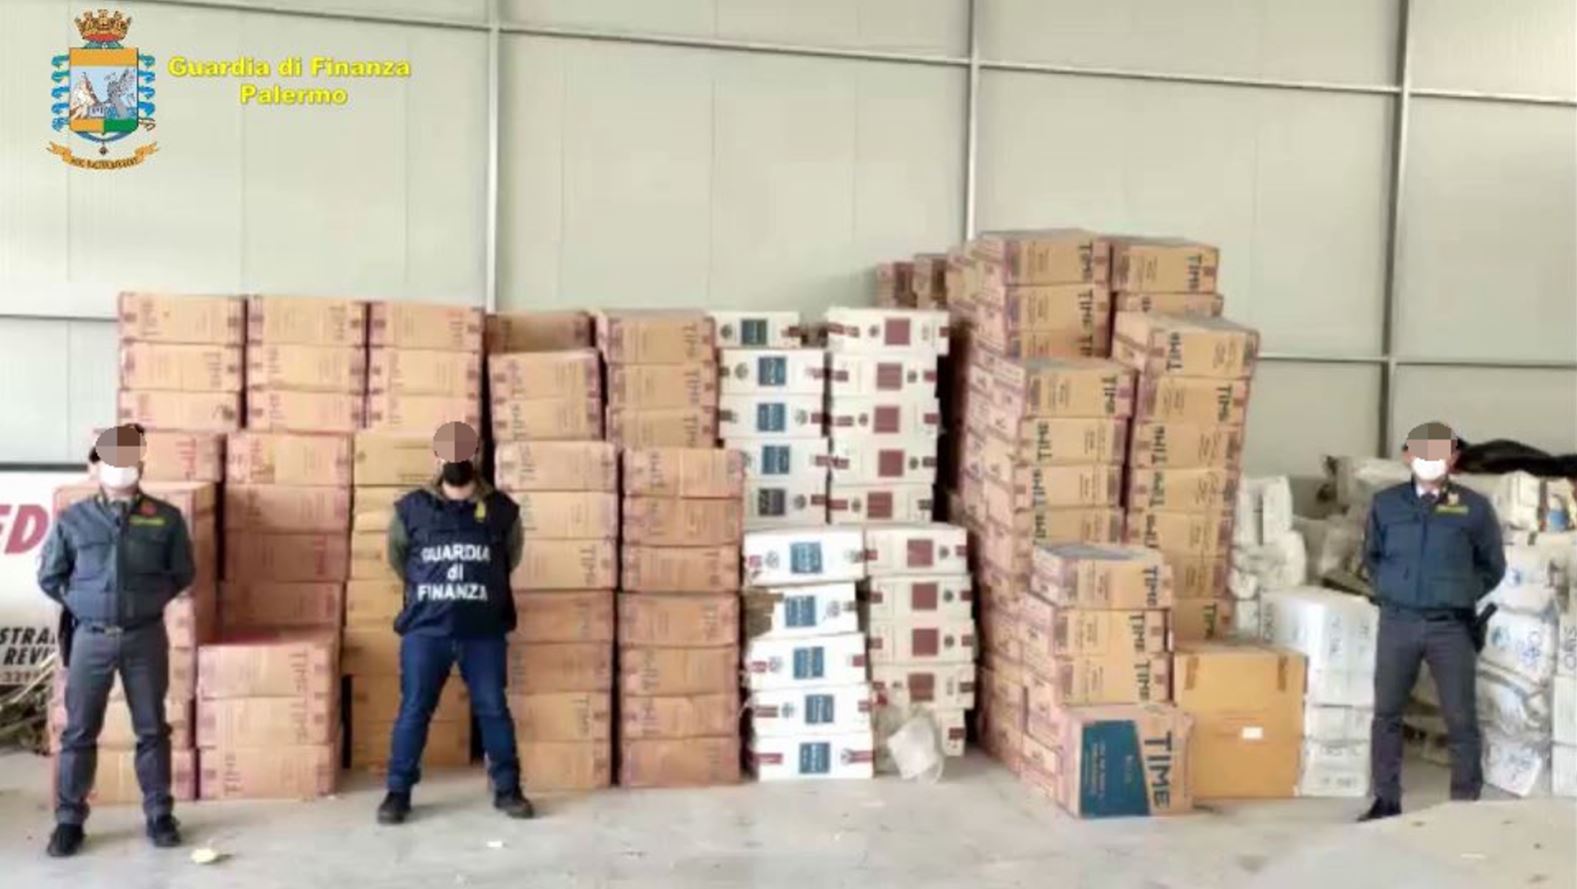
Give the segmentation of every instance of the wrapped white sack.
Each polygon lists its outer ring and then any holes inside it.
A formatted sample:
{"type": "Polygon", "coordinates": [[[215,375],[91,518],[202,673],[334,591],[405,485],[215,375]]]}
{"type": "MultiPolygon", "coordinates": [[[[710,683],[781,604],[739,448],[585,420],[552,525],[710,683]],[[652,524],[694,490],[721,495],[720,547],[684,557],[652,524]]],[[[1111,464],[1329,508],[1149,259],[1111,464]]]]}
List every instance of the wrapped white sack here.
{"type": "Polygon", "coordinates": [[[1304,536],[1307,565],[1306,572],[1310,578],[1317,579],[1339,570],[1355,570],[1360,563],[1364,529],[1361,523],[1345,516],[1334,516],[1326,519],[1311,519],[1295,516],[1294,526],[1304,536]]]}
{"type": "Polygon", "coordinates": [[[1228,573],[1228,590],[1238,601],[1257,600],[1261,591],[1261,584],[1257,575],[1249,571],[1233,566],[1228,573]]]}
{"type": "Polygon", "coordinates": [[[1348,671],[1372,676],[1374,671],[1379,610],[1368,600],[1354,595],[1318,588],[1305,586],[1281,590],[1267,591],[1262,594],[1265,641],[1298,651],[1307,657],[1309,671],[1348,671]]]}
{"type": "Polygon", "coordinates": [[[1485,782],[1520,797],[1547,796],[1551,790],[1551,745],[1548,740],[1532,741],[1514,739],[1487,729],[1483,734],[1483,770],[1485,782]]]}
{"type": "Polygon", "coordinates": [[[1327,743],[1306,739],[1302,746],[1302,759],[1297,794],[1303,797],[1326,797],[1357,798],[1366,796],[1369,791],[1370,763],[1370,747],[1367,742],[1351,743],[1327,743]]]}
{"type": "Polygon", "coordinates": [[[1552,699],[1552,738],[1558,744],[1577,745],[1577,678],[1557,674],[1553,681],[1552,699]]]}
{"type": "Polygon", "coordinates": [[[1261,615],[1262,609],[1260,601],[1256,599],[1239,599],[1232,610],[1233,630],[1233,636],[1240,639],[1259,640],[1261,633],[1261,615]]]}
{"type": "Polygon", "coordinates": [[[1501,609],[1489,621],[1485,646],[1480,655],[1480,663],[1487,663],[1527,678],[1536,684],[1546,684],[1554,674],[1557,647],[1558,625],[1554,620],[1501,609]]]}
{"type": "Polygon", "coordinates": [[[1361,518],[1365,516],[1375,493],[1382,489],[1406,482],[1411,478],[1411,472],[1406,465],[1397,460],[1380,458],[1347,456],[1326,459],[1328,471],[1333,477],[1336,501],[1339,507],[1361,518]]]}
{"type": "Polygon", "coordinates": [[[1543,486],[1540,479],[1528,473],[1519,471],[1497,476],[1491,499],[1496,513],[1503,527],[1520,530],[1536,530],[1540,528],[1540,514],[1543,503],[1543,486]]]}
{"type": "Polygon", "coordinates": [[[1268,542],[1287,534],[1293,530],[1293,498],[1290,480],[1287,476],[1277,476],[1264,479],[1260,492],[1260,538],[1262,542],[1268,542]]]}
{"type": "Polygon", "coordinates": [[[1253,478],[1242,478],[1239,483],[1234,503],[1233,543],[1235,548],[1256,546],[1261,542],[1260,533],[1262,525],[1261,512],[1261,494],[1266,480],[1253,478]]]}
{"type": "Polygon", "coordinates": [[[1373,709],[1313,704],[1306,704],[1304,711],[1304,736],[1306,740],[1330,743],[1366,743],[1370,740],[1373,715],[1373,709]]]}
{"type": "Polygon", "coordinates": [[[1556,671],[1558,675],[1577,676],[1577,612],[1566,610],[1559,615],[1558,622],[1557,660],[1556,671]]]}
{"type": "Polygon", "coordinates": [[[1577,746],[1557,744],[1552,747],[1552,795],[1560,797],[1577,797],[1577,746]]]}
{"type": "Polygon", "coordinates": [[[1550,614],[1557,606],[1559,591],[1565,584],[1565,546],[1551,546],[1533,542],[1506,543],[1504,553],[1507,567],[1501,582],[1491,591],[1489,600],[1503,608],[1538,615],[1550,614]]]}
{"type": "MultiPolygon", "coordinates": [[[[1548,736],[1551,730],[1552,700],[1550,685],[1536,683],[1520,675],[1506,671],[1487,663],[1479,662],[1475,677],[1475,696],[1478,721],[1485,728],[1491,728],[1511,738],[1534,739],[1548,736]]],[[[1441,709],[1439,691],[1427,663],[1422,666],[1411,697],[1437,714],[1441,709]]]]}

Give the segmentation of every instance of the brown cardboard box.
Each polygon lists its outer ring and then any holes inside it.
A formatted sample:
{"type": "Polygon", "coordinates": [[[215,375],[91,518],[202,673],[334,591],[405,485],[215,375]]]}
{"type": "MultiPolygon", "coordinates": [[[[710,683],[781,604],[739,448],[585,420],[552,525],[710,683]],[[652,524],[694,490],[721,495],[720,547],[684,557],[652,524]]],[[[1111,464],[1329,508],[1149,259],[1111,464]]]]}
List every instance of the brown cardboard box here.
{"type": "Polygon", "coordinates": [[[212,700],[200,700],[197,704],[196,736],[198,748],[208,749],[220,747],[325,744],[334,740],[339,730],[339,709],[336,697],[253,697],[212,700]]]}
{"type": "Polygon", "coordinates": [[[985,553],[987,558],[1014,572],[1028,572],[1034,546],[1043,543],[1122,543],[1124,516],[1122,510],[1108,507],[1084,508],[1045,508],[1016,512],[1005,522],[989,516],[984,524],[985,553]]]}
{"type": "Polygon", "coordinates": [[[913,258],[910,279],[910,288],[914,295],[917,303],[922,307],[946,307],[947,294],[946,283],[946,275],[949,258],[947,254],[934,253],[918,254],[913,258]]]}
{"type": "Polygon", "coordinates": [[[719,383],[717,366],[710,364],[616,364],[609,366],[607,400],[611,406],[646,409],[715,407],[718,402],[719,383]]]}
{"type": "MultiPolygon", "coordinates": [[[[195,537],[204,532],[211,533],[217,504],[217,485],[205,482],[151,482],[140,486],[144,493],[169,504],[180,513],[195,537]]],[[[97,496],[99,489],[98,485],[85,483],[62,486],[54,491],[53,508],[57,515],[70,505],[97,496]]]]}
{"type": "MultiPolygon", "coordinates": [[[[88,801],[94,805],[141,804],[143,796],[136,772],[136,750],[106,748],[101,745],[97,758],[97,769],[88,801]]],[[[190,749],[176,748],[171,750],[171,796],[175,801],[187,802],[197,799],[197,752],[190,749]]],[[[58,767],[58,759],[51,759],[51,783],[53,787],[58,767]]]]}
{"type": "Polygon", "coordinates": [[[1170,701],[1171,656],[1165,653],[1055,658],[1051,676],[1044,676],[1038,663],[1026,661],[1030,731],[1035,734],[1034,719],[1043,718],[1047,710],[1062,707],[1120,703],[1156,703],[1170,701]]]}
{"type": "Polygon", "coordinates": [[[359,432],[354,439],[354,483],[358,488],[366,486],[397,486],[409,488],[430,483],[436,477],[438,458],[433,449],[433,431],[422,434],[395,434],[372,432],[359,432]]]}
{"type": "Polygon", "coordinates": [[[737,646],[739,638],[739,598],[737,594],[713,595],[620,594],[618,605],[618,641],[623,646],[692,648],[696,647],[737,646]]]}
{"type": "Polygon", "coordinates": [[[644,697],[628,696],[621,697],[620,738],[630,740],[657,739],[674,739],[738,735],[742,710],[737,689],[719,693],[689,696],[644,697]]]}
{"type": "Polygon", "coordinates": [[[494,439],[501,443],[520,440],[569,441],[600,439],[603,435],[603,413],[600,400],[596,398],[520,400],[504,402],[494,402],[492,412],[492,430],[494,439]]]}
{"type": "Polygon", "coordinates": [[[142,391],[122,390],[118,393],[117,424],[137,422],[150,429],[176,429],[207,432],[225,432],[239,429],[241,420],[241,398],[238,392],[214,392],[142,391]]]}
{"type": "Polygon", "coordinates": [[[1222,314],[1224,306],[1223,295],[1216,293],[1186,293],[1119,292],[1113,294],[1112,307],[1115,312],[1136,312],[1188,316],[1192,315],[1218,317],[1222,314]]]}
{"type": "Polygon", "coordinates": [[[242,387],[242,349],[238,345],[164,344],[123,341],[120,348],[120,386],[129,389],[174,390],[200,392],[239,392],[242,387]]]}
{"type": "Polygon", "coordinates": [[[539,643],[513,644],[509,646],[509,687],[512,694],[532,695],[549,692],[609,692],[613,684],[613,648],[605,642],[583,643],[539,643]]]}
{"type": "Polygon", "coordinates": [[[1176,657],[1176,698],[1178,708],[1192,716],[1194,725],[1187,745],[1193,794],[1199,799],[1271,797],[1292,797],[1298,784],[1303,727],[1305,660],[1299,653],[1251,644],[1194,643],[1180,647],[1176,657]]]}
{"type": "Polygon", "coordinates": [[[1129,468],[1126,504],[1130,510],[1200,512],[1219,513],[1235,504],[1240,472],[1235,468],[1204,467],[1200,468],[1129,468]]]}
{"type": "Polygon", "coordinates": [[[464,422],[479,432],[482,428],[480,402],[478,398],[422,395],[407,395],[389,392],[368,395],[366,401],[366,427],[370,429],[397,430],[415,435],[433,435],[442,424],[452,422],[464,422]]]}
{"type": "MultiPolygon", "coordinates": [[[[392,724],[397,717],[401,703],[401,685],[398,677],[380,676],[357,676],[350,681],[349,721],[354,725],[377,724],[392,724]]],[[[470,721],[470,699],[465,683],[452,676],[445,683],[433,715],[434,724],[470,721]]]]}
{"type": "Polygon", "coordinates": [[[618,586],[617,549],[615,542],[607,540],[542,540],[528,539],[525,543],[521,562],[509,579],[514,591],[609,589],[618,586]]]}
{"type": "MultiPolygon", "coordinates": [[[[471,726],[469,718],[457,721],[448,721],[435,718],[429,725],[426,745],[423,750],[422,763],[423,768],[454,768],[468,766],[471,761],[471,726]]],[[[382,722],[354,722],[350,727],[350,769],[386,770],[389,762],[394,724],[392,719],[382,722]]]]}
{"type": "Polygon", "coordinates": [[[350,575],[349,537],[343,532],[286,533],[263,532],[237,532],[226,535],[224,576],[227,580],[328,581],[345,581],[350,575]]]}
{"type": "Polygon", "coordinates": [[[442,350],[480,354],[483,346],[483,311],[479,308],[394,301],[372,303],[368,308],[368,345],[374,347],[391,347],[401,349],[442,350]]]}
{"type": "Polygon", "coordinates": [[[1218,558],[1225,556],[1231,547],[1233,516],[1230,511],[1188,512],[1133,509],[1128,512],[1125,531],[1126,542],[1172,553],[1218,558]]]}
{"type": "Polygon", "coordinates": [[[1127,446],[1127,422],[1120,419],[1092,418],[1030,418],[1009,425],[999,432],[991,427],[988,407],[971,401],[968,408],[970,420],[964,447],[967,453],[989,454],[996,459],[1035,465],[1057,465],[1098,463],[1119,464],[1123,462],[1127,446]]]}
{"type": "Polygon", "coordinates": [[[148,430],[144,435],[144,464],[143,477],[145,482],[174,481],[218,482],[224,480],[225,458],[225,435],[218,433],[148,430]]]}
{"type": "Polygon", "coordinates": [[[353,536],[353,564],[355,560],[354,535],[386,533],[394,515],[394,506],[399,499],[413,491],[413,486],[376,486],[372,487],[359,487],[352,489],[352,504],[351,529],[353,536]]]}
{"type": "Polygon", "coordinates": [[[185,590],[166,606],[164,613],[164,623],[171,648],[191,649],[214,640],[219,634],[219,615],[218,600],[213,579],[206,579],[199,585],[185,590]]]}
{"type": "Polygon", "coordinates": [[[273,389],[363,395],[367,385],[367,352],[360,346],[281,344],[264,345],[254,343],[246,349],[247,387],[250,391],[273,389]]]}
{"type": "Polygon", "coordinates": [[[626,787],[675,787],[708,786],[738,783],[741,775],[740,756],[740,740],[737,733],[730,736],[658,740],[623,740],[621,744],[619,784],[626,787]]]}
{"type": "Polygon", "coordinates": [[[375,580],[351,579],[345,586],[345,627],[350,628],[375,628],[388,631],[403,605],[404,585],[400,580],[375,580]]]}
{"type": "Polygon", "coordinates": [[[1236,468],[1241,467],[1244,427],[1149,421],[1134,421],[1128,444],[1128,464],[1134,468],[1182,468],[1211,466],[1236,468]]]}
{"type": "Polygon", "coordinates": [[[524,742],[556,741],[609,741],[612,736],[612,698],[608,691],[589,692],[556,692],[511,696],[509,704],[519,737],[524,742]]]}
{"type": "Polygon", "coordinates": [[[1058,708],[1047,718],[1031,718],[1025,748],[1047,779],[1048,789],[1055,789],[1058,803],[1075,817],[1097,817],[1175,814],[1192,810],[1189,751],[1193,719],[1172,706],[1149,704],[1058,708]],[[1034,756],[1034,741],[1040,742],[1050,755],[1034,756]]]}
{"type": "Polygon", "coordinates": [[[1018,615],[1018,626],[1026,646],[1026,665],[1030,662],[1028,647],[1033,642],[1048,658],[1165,653],[1169,648],[1168,609],[1137,609],[1103,610],[1057,607],[1034,595],[1023,597],[1018,615]]]}
{"type": "Polygon", "coordinates": [[[358,301],[317,297],[254,296],[249,297],[247,305],[247,340],[249,344],[291,344],[351,346],[360,347],[366,345],[366,305],[358,301]]]}
{"type": "Polygon", "coordinates": [[[1027,739],[1026,733],[1009,724],[993,721],[990,727],[990,738],[981,740],[984,745],[988,743],[992,754],[1011,772],[1018,774],[1021,769],[1022,751],[1027,739]]]}
{"type": "Polygon", "coordinates": [[[715,443],[717,438],[718,418],[716,408],[686,408],[632,409],[609,407],[606,412],[606,430],[608,439],[619,443],[628,448],[703,448],[715,443]]]}
{"type": "Polygon", "coordinates": [[[1203,425],[1223,425],[1240,426],[1246,422],[1250,383],[1246,380],[1229,380],[1171,375],[1141,377],[1136,388],[1135,420],[1191,423],[1203,425]]]}
{"type": "Polygon", "coordinates": [[[343,435],[311,435],[246,431],[230,435],[227,444],[225,481],[232,484],[261,485],[305,485],[348,486],[352,480],[352,457],[351,438],[343,435]]]}
{"type": "Polygon", "coordinates": [[[1225,553],[1203,557],[1162,551],[1163,558],[1172,569],[1176,601],[1210,599],[1228,596],[1228,578],[1230,571],[1230,562],[1225,553]]]}
{"type": "Polygon", "coordinates": [[[387,528],[377,530],[354,533],[349,538],[348,572],[347,580],[393,582],[401,580],[388,561],[387,528]]]}
{"type": "Polygon", "coordinates": [[[341,487],[270,486],[255,486],[231,484],[225,487],[225,527],[233,531],[251,530],[284,532],[329,531],[347,531],[350,526],[350,489],[341,487]]]}
{"type": "Polygon", "coordinates": [[[225,747],[201,751],[199,755],[200,771],[199,785],[202,800],[236,799],[307,799],[329,795],[335,792],[341,747],[337,741],[328,744],[316,745],[245,747],[225,747]]]}
{"type": "Polygon", "coordinates": [[[1124,237],[1113,239],[1111,248],[1112,288],[1117,291],[1213,293],[1218,290],[1219,250],[1213,246],[1176,238],[1155,238],[1124,237]]]}
{"type": "Polygon", "coordinates": [[[197,694],[200,700],[214,700],[235,698],[308,696],[332,700],[337,694],[339,683],[337,633],[324,630],[299,630],[287,632],[248,634],[199,648],[197,694]]]}
{"type": "Polygon", "coordinates": [[[598,348],[610,364],[658,364],[715,363],[715,324],[705,312],[697,310],[622,310],[596,313],[595,323],[598,348]]]}
{"type": "Polygon", "coordinates": [[[604,740],[580,742],[525,741],[519,744],[522,780],[525,790],[529,793],[592,790],[610,787],[612,782],[611,744],[604,740]]]}
{"type": "Polygon", "coordinates": [[[982,489],[989,515],[1004,516],[1023,511],[1043,508],[1116,507],[1121,503],[1123,474],[1121,466],[1100,464],[1055,466],[1024,466],[1009,463],[1005,469],[1012,474],[1003,479],[987,479],[982,489]]]}
{"type": "Polygon", "coordinates": [[[711,500],[656,497],[629,497],[624,500],[623,515],[623,539],[629,543],[653,546],[670,546],[738,544],[743,534],[744,506],[741,499],[715,499],[711,500]]]}
{"type": "Polygon", "coordinates": [[[361,397],[355,394],[324,392],[309,392],[275,389],[251,389],[247,397],[247,429],[298,432],[322,432],[353,433],[363,425],[364,411],[361,397]]]}
{"type": "Polygon", "coordinates": [[[1001,278],[1006,283],[1036,284],[1049,283],[1106,282],[1111,276],[1111,242],[1106,238],[1092,232],[1074,229],[1048,229],[1039,231],[1008,231],[984,233],[970,243],[970,252],[976,259],[1001,267],[1001,278]]]}
{"type": "Polygon", "coordinates": [[[889,307],[911,306],[916,301],[912,287],[913,269],[913,262],[900,260],[891,262],[879,263],[876,268],[876,284],[875,305],[889,307]]]}
{"type": "Polygon", "coordinates": [[[626,450],[623,455],[624,493],[627,497],[657,497],[738,499],[743,496],[745,481],[745,461],[742,452],[709,448],[639,448],[626,450]]]}
{"type": "Polygon", "coordinates": [[[348,626],[342,631],[343,649],[341,661],[341,672],[345,675],[358,678],[367,676],[396,677],[400,676],[400,636],[393,631],[392,621],[376,627],[348,626]]]}
{"type": "Polygon", "coordinates": [[[616,540],[619,534],[619,504],[617,495],[609,493],[570,491],[566,492],[528,491],[514,495],[519,508],[523,534],[534,539],[581,539],[616,540]]]}
{"type": "Polygon", "coordinates": [[[367,390],[369,394],[393,393],[415,396],[448,396],[479,403],[482,392],[482,357],[479,352],[458,352],[437,350],[375,347],[370,351],[368,359],[367,390]]]}
{"type": "Polygon", "coordinates": [[[1020,361],[1003,361],[995,364],[994,385],[989,391],[995,405],[1016,417],[1126,417],[1133,412],[1135,378],[1132,370],[1116,362],[1099,358],[1044,358],[1020,361]]]}
{"type": "Polygon", "coordinates": [[[740,550],[737,544],[700,547],[658,547],[627,545],[622,547],[621,589],[632,592],[731,592],[740,589],[740,550]]]}
{"type": "Polygon", "coordinates": [[[1115,315],[1112,355],[1115,359],[1147,375],[1169,374],[1220,379],[1245,379],[1251,377],[1257,362],[1260,335],[1255,331],[1221,318],[1176,316],[1126,312],[1115,315]]]}
{"type": "Polygon", "coordinates": [[[1006,298],[1007,308],[981,303],[976,304],[977,323],[973,330],[975,341],[1011,358],[1103,357],[1110,353],[1110,298],[1103,285],[1046,285],[1037,287],[1010,288],[1014,291],[1028,291],[1036,296],[1014,294],[1006,298]],[[1015,321],[1013,314],[1024,315],[1027,303],[1045,317],[1015,321]]]}
{"type": "Polygon", "coordinates": [[[1174,635],[1177,642],[1195,643],[1227,638],[1231,636],[1235,609],[1235,599],[1219,596],[1209,598],[1179,599],[1174,604],[1172,614],[1174,635]]]}
{"type": "Polygon", "coordinates": [[[118,297],[118,331],[121,339],[145,342],[238,345],[245,341],[245,305],[241,298],[232,296],[197,296],[128,292],[121,292],[118,297]]]}
{"type": "Polygon", "coordinates": [[[1071,544],[1037,548],[1033,557],[1033,590],[1054,605],[1071,608],[1118,609],[1148,609],[1170,607],[1173,598],[1172,573],[1158,552],[1134,546],[1071,544]]]}
{"type": "Polygon", "coordinates": [[[740,670],[739,652],[737,648],[646,648],[621,646],[619,650],[620,692],[626,696],[676,696],[715,693],[738,687],[740,670]]]}
{"type": "Polygon", "coordinates": [[[487,315],[484,324],[485,352],[490,355],[509,353],[556,351],[584,348],[594,345],[591,318],[588,313],[579,311],[528,312],[487,315]]]}
{"type": "Polygon", "coordinates": [[[615,614],[614,593],[610,590],[557,591],[522,594],[514,597],[518,623],[513,639],[522,643],[557,642],[612,642],[615,637],[615,614]]]}
{"type": "Polygon", "coordinates": [[[494,406],[511,401],[540,400],[591,401],[600,400],[602,390],[599,358],[595,350],[587,348],[567,351],[491,355],[488,359],[488,375],[490,383],[490,397],[494,406]]]}
{"type": "Polygon", "coordinates": [[[511,492],[534,491],[591,491],[614,492],[618,490],[618,452],[613,444],[597,441],[515,441],[498,443],[495,452],[495,479],[500,488],[511,492]]]}
{"type": "Polygon", "coordinates": [[[226,634],[276,628],[337,628],[341,625],[344,608],[345,586],[337,582],[297,583],[262,581],[226,581],[221,588],[223,628],[226,634]]]}

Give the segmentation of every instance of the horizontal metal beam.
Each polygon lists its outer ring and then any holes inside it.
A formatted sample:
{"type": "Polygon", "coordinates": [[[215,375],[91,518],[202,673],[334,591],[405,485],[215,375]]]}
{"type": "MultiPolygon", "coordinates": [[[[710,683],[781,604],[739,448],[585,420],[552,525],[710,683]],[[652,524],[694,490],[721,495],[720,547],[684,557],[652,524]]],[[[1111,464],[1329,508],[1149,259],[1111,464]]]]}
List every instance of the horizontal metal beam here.
{"type": "Polygon", "coordinates": [[[1435,99],[1449,99],[1506,104],[1519,104],[1556,107],[1577,108],[1577,97],[1561,97],[1505,93],[1419,88],[1415,87],[1411,91],[1411,96],[1435,99]]]}
{"type": "Polygon", "coordinates": [[[138,0],[141,4],[252,13],[379,24],[444,28],[486,32],[490,25],[483,19],[457,18],[404,13],[383,13],[365,10],[305,7],[263,2],[245,2],[241,0],[138,0]]]}
{"type": "Polygon", "coordinates": [[[1153,70],[1099,67],[983,59],[979,63],[983,69],[1000,71],[1034,73],[1126,80],[1227,86],[1269,89],[1377,95],[1388,96],[1400,93],[1397,85],[1292,80],[1174,72],[1153,70]]]}
{"type": "Polygon", "coordinates": [[[1383,365],[1387,360],[1386,356],[1320,354],[1271,352],[1261,352],[1258,357],[1263,361],[1295,363],[1383,365]]]}
{"type": "Polygon", "coordinates": [[[1399,356],[1394,359],[1399,366],[1408,367],[1433,367],[1532,370],[1577,370],[1577,359],[1508,359],[1461,357],[1439,357],[1399,356]]]}
{"type": "Polygon", "coordinates": [[[538,26],[516,23],[500,23],[500,30],[507,34],[682,48],[703,49],[720,51],[883,62],[906,64],[965,68],[969,67],[969,58],[960,56],[908,53],[745,40],[677,35],[663,35],[613,30],[538,26]]]}

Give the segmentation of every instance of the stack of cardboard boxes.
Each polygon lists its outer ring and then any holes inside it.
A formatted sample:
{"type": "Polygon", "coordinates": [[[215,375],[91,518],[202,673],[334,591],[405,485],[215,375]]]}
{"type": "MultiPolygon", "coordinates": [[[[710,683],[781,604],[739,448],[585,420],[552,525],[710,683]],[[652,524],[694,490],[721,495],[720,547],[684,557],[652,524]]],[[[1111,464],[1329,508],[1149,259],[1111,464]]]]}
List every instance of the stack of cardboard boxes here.
{"type": "Polygon", "coordinates": [[[603,439],[602,372],[596,351],[588,347],[570,350],[492,354],[488,358],[488,376],[493,440],[497,443],[527,440],[599,440],[603,439]]]}
{"type": "Polygon", "coordinates": [[[747,758],[756,777],[762,781],[819,778],[872,778],[875,752],[865,634],[859,629],[855,584],[865,577],[866,543],[860,528],[808,528],[747,531],[743,547],[747,607],[746,628],[748,639],[743,668],[750,697],[751,729],[747,758]]]}
{"type": "Polygon", "coordinates": [[[484,321],[484,348],[487,355],[528,352],[546,352],[571,350],[592,347],[595,343],[590,315],[582,310],[488,314],[484,321]]]}
{"type": "Polygon", "coordinates": [[[738,451],[682,448],[627,449],[623,455],[624,490],[622,576],[618,606],[618,637],[621,684],[619,703],[619,784],[634,787],[715,785],[738,782],[740,769],[738,656],[740,613],[740,542],[743,531],[744,460],[738,451]]]}
{"type": "Polygon", "coordinates": [[[966,297],[956,310],[968,324],[971,345],[984,348],[999,356],[1014,359],[1103,357],[1109,354],[1111,336],[1110,241],[1101,235],[1074,229],[1031,232],[993,233],[981,236],[969,245],[971,259],[966,272],[966,297]]]}
{"type": "Polygon", "coordinates": [[[215,482],[216,478],[196,478],[211,473],[221,449],[215,435],[239,428],[242,416],[243,360],[242,347],[246,337],[244,301],[235,297],[181,297],[142,293],[121,293],[118,302],[118,329],[120,340],[120,366],[117,416],[120,423],[139,422],[160,435],[148,437],[150,478],[177,475],[215,482]],[[172,468],[190,466],[183,472],[172,468]]]}
{"type": "Polygon", "coordinates": [[[913,287],[914,262],[907,260],[879,263],[876,269],[875,294],[875,305],[882,308],[916,308],[913,287]]]}
{"type": "Polygon", "coordinates": [[[606,438],[623,448],[660,447],[703,448],[715,446],[717,438],[717,362],[714,321],[703,311],[631,311],[603,311],[596,315],[596,340],[607,369],[606,438]]]}
{"type": "Polygon", "coordinates": [[[481,309],[402,302],[374,302],[368,308],[368,371],[366,405],[366,428],[402,432],[430,438],[441,425],[450,422],[465,422],[481,435],[483,315],[481,309]]]}
{"type": "Polygon", "coordinates": [[[257,431],[351,433],[363,426],[366,379],[366,305],[348,300],[267,296],[252,296],[247,305],[247,385],[246,428],[257,431]]]}

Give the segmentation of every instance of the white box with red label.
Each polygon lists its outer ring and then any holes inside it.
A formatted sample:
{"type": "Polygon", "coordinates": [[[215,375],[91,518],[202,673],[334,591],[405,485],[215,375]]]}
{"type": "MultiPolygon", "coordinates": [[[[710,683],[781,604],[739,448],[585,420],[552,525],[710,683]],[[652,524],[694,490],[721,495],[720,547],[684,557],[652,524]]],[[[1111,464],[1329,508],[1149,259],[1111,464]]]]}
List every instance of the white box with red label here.
{"type": "Polygon", "coordinates": [[[719,390],[722,395],[800,394],[821,396],[825,391],[827,353],[820,349],[791,348],[787,349],[722,349],[719,358],[719,390]]]}
{"type": "Polygon", "coordinates": [[[872,664],[974,663],[977,649],[975,625],[972,619],[962,620],[912,616],[898,621],[870,621],[867,628],[869,658],[872,664]]]}
{"type": "Polygon", "coordinates": [[[872,728],[872,690],[868,683],[759,691],[750,694],[749,705],[753,734],[758,737],[776,737],[823,733],[871,732],[872,728]]]}
{"type": "Polygon", "coordinates": [[[881,353],[896,350],[905,350],[936,355],[946,355],[949,347],[949,317],[946,311],[891,308],[855,308],[842,307],[828,309],[825,316],[828,348],[835,352],[881,353]]]}
{"type": "Polygon", "coordinates": [[[748,766],[760,781],[832,779],[869,779],[874,777],[874,736],[870,730],[838,734],[808,734],[779,737],[756,737],[751,740],[747,753],[748,766]]]}
{"type": "Polygon", "coordinates": [[[934,516],[935,486],[923,482],[916,484],[856,485],[834,484],[830,486],[827,501],[828,522],[837,525],[856,525],[885,522],[917,523],[930,521],[934,516]]]}
{"type": "Polygon", "coordinates": [[[799,527],[746,532],[742,541],[744,586],[775,588],[780,585],[861,580],[865,575],[865,534],[858,528],[820,527],[799,527]]]}
{"type": "Polygon", "coordinates": [[[805,330],[798,312],[789,310],[769,311],[715,311],[706,312],[713,319],[717,345],[721,348],[757,348],[778,349],[795,348],[803,344],[805,330]]]}
{"type": "Polygon", "coordinates": [[[746,437],[820,438],[825,436],[827,416],[822,395],[748,395],[726,394],[719,397],[718,410],[718,438],[746,437]]]}
{"type": "Polygon", "coordinates": [[[866,636],[860,632],[798,639],[753,639],[747,643],[744,655],[744,669],[747,687],[753,692],[767,690],[864,683],[868,681],[867,666],[866,636]]]}
{"type": "Polygon", "coordinates": [[[976,702],[976,666],[971,663],[938,663],[932,664],[885,663],[870,665],[872,687],[878,706],[908,707],[925,706],[940,709],[972,709],[976,702]]]}
{"type": "Polygon", "coordinates": [[[938,576],[933,575],[872,577],[867,580],[862,598],[865,612],[871,622],[903,622],[912,619],[938,618],[950,621],[967,621],[973,618],[973,582],[969,574],[938,576]]]}
{"type": "Polygon", "coordinates": [[[854,582],[800,585],[744,591],[745,628],[748,638],[779,639],[800,638],[858,632],[860,628],[860,610],[858,596],[854,582]]]}
{"type": "Polygon", "coordinates": [[[825,474],[766,478],[748,478],[745,487],[745,524],[748,529],[776,528],[811,525],[823,525],[827,523],[827,492],[825,474]]]}
{"type": "Polygon", "coordinates": [[[962,527],[941,523],[927,523],[868,527],[865,532],[866,569],[869,576],[916,574],[960,575],[968,572],[967,532],[962,527]]]}
{"type": "Polygon", "coordinates": [[[885,436],[869,437],[849,436],[833,441],[830,450],[831,477],[834,484],[882,484],[905,483],[934,485],[936,476],[937,464],[937,437],[923,436],[905,439],[891,438],[885,436]]]}
{"type": "Polygon", "coordinates": [[[828,392],[835,398],[889,396],[928,400],[936,397],[939,381],[937,356],[931,353],[916,354],[903,352],[873,353],[834,353],[828,355],[828,392]]]}
{"type": "Polygon", "coordinates": [[[941,429],[940,404],[934,397],[927,400],[909,400],[895,396],[869,396],[865,397],[832,397],[827,415],[828,427],[832,439],[878,436],[894,439],[908,439],[939,436],[941,429]]]}

